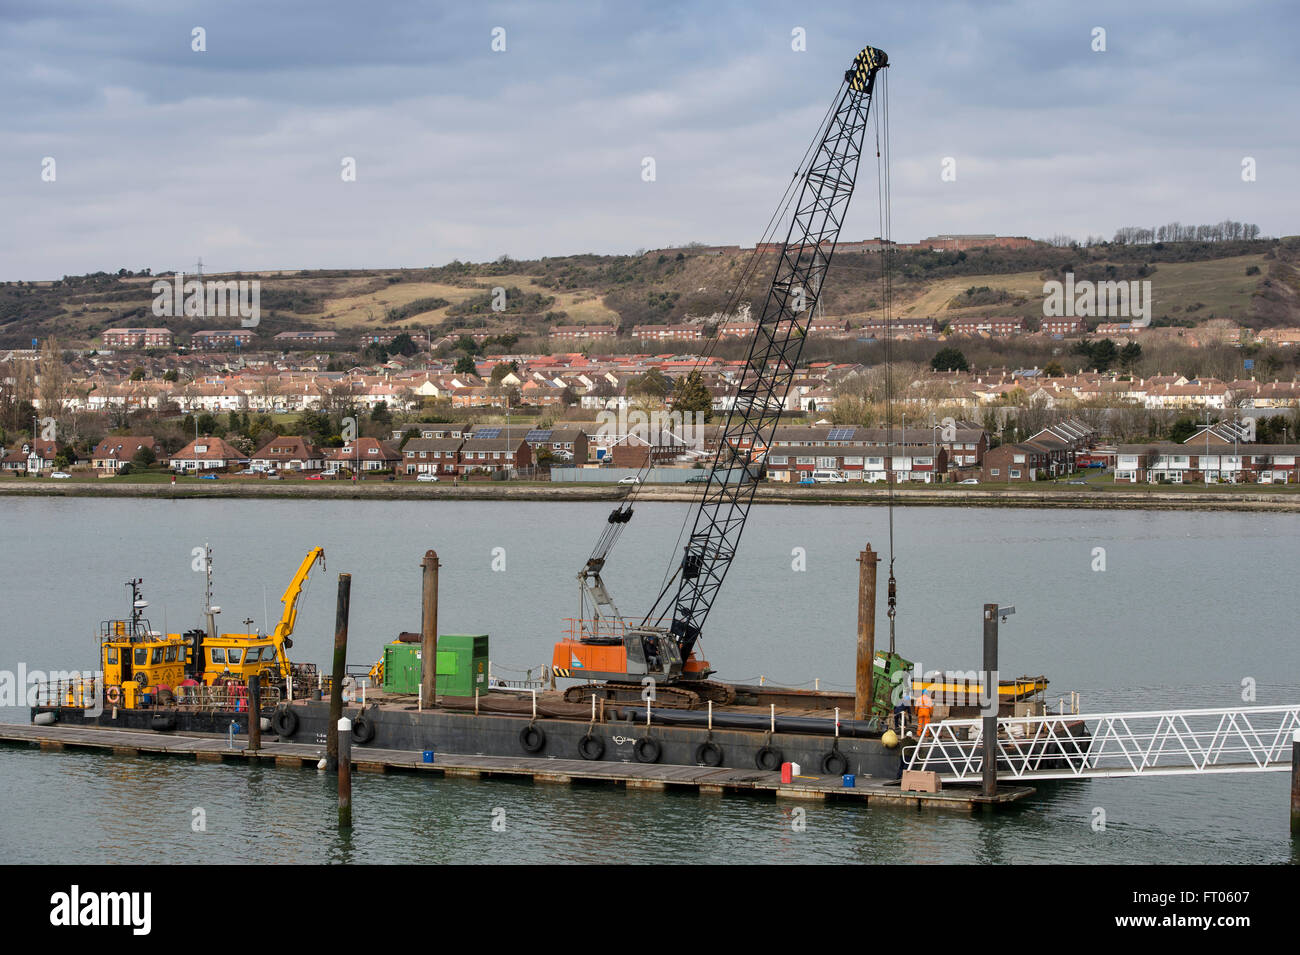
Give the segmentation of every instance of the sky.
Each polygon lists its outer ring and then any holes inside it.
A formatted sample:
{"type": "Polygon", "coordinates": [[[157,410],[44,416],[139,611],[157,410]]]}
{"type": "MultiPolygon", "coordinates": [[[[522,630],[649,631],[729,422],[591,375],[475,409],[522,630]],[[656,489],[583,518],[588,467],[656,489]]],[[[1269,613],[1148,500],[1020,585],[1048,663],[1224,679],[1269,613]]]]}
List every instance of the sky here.
{"type": "MultiPolygon", "coordinates": [[[[582,253],[623,254],[689,242],[753,245],[763,229],[859,48],[868,44],[887,51],[892,239],[907,242],[942,233],[1110,236],[1121,226],[1242,220],[1275,237],[1300,232],[1300,77],[1294,53],[1300,6],[1246,2],[872,2],[555,2],[495,3],[184,0],[6,0],[0,7],[0,280],[39,280],[117,268],[190,271],[200,257],[206,271],[408,267],[582,253]],[[1242,181],[1245,158],[1253,159],[1255,181],[1242,181]],[[646,157],[654,159],[654,180],[643,178],[646,157]]],[[[874,144],[870,142],[842,239],[868,239],[881,232],[874,144]]]]}

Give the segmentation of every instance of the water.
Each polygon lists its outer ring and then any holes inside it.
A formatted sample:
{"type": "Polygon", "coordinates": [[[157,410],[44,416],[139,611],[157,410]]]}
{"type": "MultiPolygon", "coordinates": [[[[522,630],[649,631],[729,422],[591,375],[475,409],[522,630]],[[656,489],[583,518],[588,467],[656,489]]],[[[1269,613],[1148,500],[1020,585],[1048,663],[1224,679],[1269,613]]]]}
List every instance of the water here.
{"type": "MultiPolygon", "coordinates": [[[[691,861],[706,862],[1297,862],[1288,833],[1287,773],[1044,784],[1035,799],[993,816],[617,790],[603,787],[554,787],[393,775],[354,777],[355,831],[344,839],[333,830],[333,778],[307,771],[2,747],[0,756],[0,862],[505,862],[691,861]],[[1106,830],[1093,829],[1098,809],[1105,810],[1106,830]],[[194,831],[199,808],[207,831],[194,831]]],[[[175,631],[198,625],[204,575],[194,570],[194,549],[211,542],[222,623],[228,630],[276,619],[283,587],[311,545],[325,546],[329,572],[317,570],[301,603],[293,657],[325,663],[331,646],[336,573],[353,574],[350,661],[371,663],[398,631],[419,629],[420,556],[432,546],[441,558],[440,630],[491,634],[495,671],[511,677],[544,663],[565,617],[578,613],[577,574],[610,505],[539,503],[0,500],[0,670],[92,668],[96,622],[128,612],[127,577],[142,576],[152,624],[175,631]]],[[[1300,516],[920,508],[897,513],[898,648],[927,668],[978,669],[982,604],[995,601],[1018,609],[1001,630],[1003,673],[1047,673],[1055,696],[1081,690],[1085,710],[1238,704],[1244,681],[1254,680],[1259,706],[1300,700],[1295,644],[1300,516]]],[[[742,548],[708,624],[705,651],[724,678],[848,688],[852,683],[858,549],[867,541],[884,554],[881,594],[888,567],[886,512],[878,508],[756,506],[742,548]]],[[[661,587],[686,505],[641,504],[604,575],[621,608],[645,608],[661,587]]],[[[24,709],[2,709],[0,719],[26,721],[24,709]]],[[[882,607],[877,642],[888,633],[882,607]]]]}

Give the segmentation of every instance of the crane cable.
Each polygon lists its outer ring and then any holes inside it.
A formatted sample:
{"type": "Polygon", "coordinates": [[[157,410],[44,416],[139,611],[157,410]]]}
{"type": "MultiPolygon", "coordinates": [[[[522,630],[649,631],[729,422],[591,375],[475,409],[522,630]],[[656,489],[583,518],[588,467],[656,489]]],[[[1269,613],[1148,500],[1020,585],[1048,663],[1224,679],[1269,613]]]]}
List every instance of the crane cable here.
{"type": "MultiPolygon", "coordinates": [[[[881,247],[881,289],[884,344],[886,425],[887,497],[889,552],[889,575],[887,592],[890,654],[896,651],[895,629],[897,610],[897,584],[894,570],[895,560],[894,510],[895,504],[895,478],[893,462],[894,441],[893,420],[892,325],[892,247],[891,194],[889,152],[889,116],[888,71],[882,71],[882,91],[880,108],[875,112],[878,192],[881,247]]],[[[901,440],[906,441],[905,429],[901,440]]]]}

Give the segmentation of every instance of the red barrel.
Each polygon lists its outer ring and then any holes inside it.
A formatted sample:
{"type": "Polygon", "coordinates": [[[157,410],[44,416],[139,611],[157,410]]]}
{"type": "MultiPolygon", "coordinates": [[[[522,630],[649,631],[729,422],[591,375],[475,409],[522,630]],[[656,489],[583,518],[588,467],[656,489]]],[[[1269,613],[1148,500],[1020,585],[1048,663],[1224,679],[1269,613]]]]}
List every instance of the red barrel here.
{"type": "Polygon", "coordinates": [[[783,762],[781,766],[781,782],[784,784],[788,784],[792,783],[793,777],[793,764],[790,762],[783,762]]]}

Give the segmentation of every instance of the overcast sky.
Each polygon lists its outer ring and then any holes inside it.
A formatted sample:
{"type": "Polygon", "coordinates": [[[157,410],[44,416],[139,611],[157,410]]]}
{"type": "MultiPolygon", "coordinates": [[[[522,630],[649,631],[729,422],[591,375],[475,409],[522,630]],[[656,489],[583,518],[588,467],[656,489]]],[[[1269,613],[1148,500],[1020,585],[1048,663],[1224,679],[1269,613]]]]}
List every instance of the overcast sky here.
{"type": "MultiPolygon", "coordinates": [[[[0,279],[45,279],[98,270],[188,268],[201,256],[207,270],[423,266],[461,260],[633,251],[689,241],[754,244],[858,48],[869,43],[888,52],[894,238],[904,242],[943,232],[1109,237],[1118,226],[1244,220],[1275,236],[1299,232],[1300,129],[1295,45],[1300,9],[1281,3],[1170,2],[844,3],[473,3],[288,0],[241,2],[5,0],[0,9],[0,212],[0,279]],[[1256,160],[1257,181],[1242,182],[1242,157],[1256,160]],[[955,158],[956,182],[941,181],[943,158],[955,158]],[[343,157],[356,161],[356,182],[341,180],[343,157]],[[191,50],[193,28],[206,30],[206,52],[191,50]],[[655,158],[655,182],[642,181],[642,159],[655,158]],[[1105,28],[1105,52],[1092,51],[1094,27],[1105,28]],[[793,29],[806,32],[806,52],[792,50],[793,29]],[[491,50],[496,26],[505,29],[505,52],[491,50]],[[55,181],[41,178],[53,157],[55,181]]],[[[843,239],[868,238],[878,232],[874,154],[865,164],[843,239]]]]}

